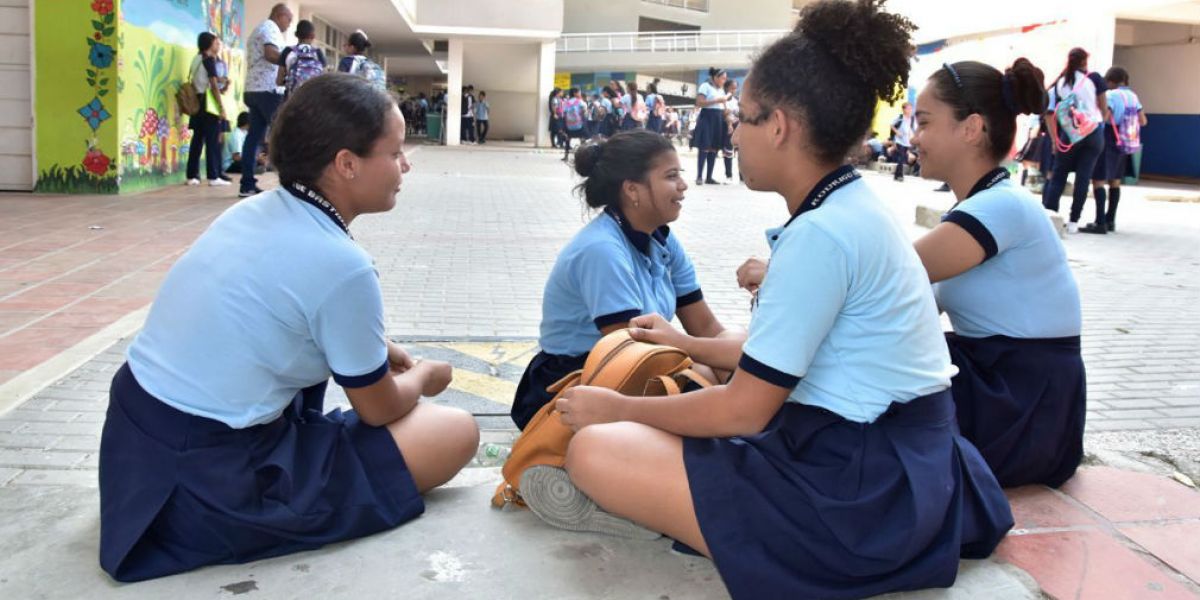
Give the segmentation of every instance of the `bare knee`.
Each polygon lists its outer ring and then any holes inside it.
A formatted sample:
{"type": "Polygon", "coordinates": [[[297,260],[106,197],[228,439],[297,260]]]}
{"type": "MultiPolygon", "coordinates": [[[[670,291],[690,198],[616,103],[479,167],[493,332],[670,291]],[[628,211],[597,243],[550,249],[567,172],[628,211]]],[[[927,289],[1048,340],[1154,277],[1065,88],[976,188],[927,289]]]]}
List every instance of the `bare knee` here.
{"type": "Polygon", "coordinates": [[[460,467],[467,464],[478,450],[480,435],[478,426],[473,416],[465,410],[446,407],[445,411],[443,429],[447,446],[446,450],[450,456],[457,457],[460,467]]]}
{"type": "Polygon", "coordinates": [[[614,431],[620,424],[609,424],[588,426],[577,432],[572,438],[568,448],[565,467],[574,483],[582,489],[587,489],[589,482],[594,480],[603,469],[606,457],[612,456],[607,450],[613,450],[615,442],[614,431]]]}

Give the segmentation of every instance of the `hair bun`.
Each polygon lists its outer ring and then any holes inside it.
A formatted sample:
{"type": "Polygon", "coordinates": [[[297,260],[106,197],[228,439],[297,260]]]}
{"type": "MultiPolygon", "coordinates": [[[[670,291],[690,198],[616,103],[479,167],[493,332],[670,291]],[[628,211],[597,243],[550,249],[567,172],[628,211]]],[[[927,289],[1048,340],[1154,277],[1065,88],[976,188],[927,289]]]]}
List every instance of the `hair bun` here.
{"type": "Polygon", "coordinates": [[[585,143],[576,150],[574,156],[574,168],[577,174],[583,177],[591,177],[595,171],[597,165],[603,154],[604,146],[606,142],[605,141],[585,143]]]}
{"type": "Polygon", "coordinates": [[[1046,94],[1044,88],[1044,73],[1025,57],[1017,59],[1010,68],[1006,69],[1005,74],[1012,87],[1013,108],[1016,114],[1040,114],[1046,109],[1046,94]]]}
{"type": "Polygon", "coordinates": [[[794,32],[821,45],[850,72],[856,73],[878,98],[892,103],[900,97],[906,85],[913,48],[910,34],[917,28],[907,17],[882,11],[885,0],[853,0],[853,2],[823,0],[808,5],[802,9],[794,32]]]}

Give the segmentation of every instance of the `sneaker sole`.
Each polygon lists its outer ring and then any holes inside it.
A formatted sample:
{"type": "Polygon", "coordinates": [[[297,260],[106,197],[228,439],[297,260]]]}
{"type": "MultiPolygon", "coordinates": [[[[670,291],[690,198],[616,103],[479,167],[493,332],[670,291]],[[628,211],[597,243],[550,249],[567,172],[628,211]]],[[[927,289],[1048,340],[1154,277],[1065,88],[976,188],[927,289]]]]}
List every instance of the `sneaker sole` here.
{"type": "Polygon", "coordinates": [[[573,531],[601,533],[626,538],[644,540],[658,539],[662,535],[625,519],[604,512],[571,482],[565,469],[547,466],[535,466],[527,469],[522,475],[520,483],[520,494],[527,506],[543,521],[558,528],[573,531]]]}

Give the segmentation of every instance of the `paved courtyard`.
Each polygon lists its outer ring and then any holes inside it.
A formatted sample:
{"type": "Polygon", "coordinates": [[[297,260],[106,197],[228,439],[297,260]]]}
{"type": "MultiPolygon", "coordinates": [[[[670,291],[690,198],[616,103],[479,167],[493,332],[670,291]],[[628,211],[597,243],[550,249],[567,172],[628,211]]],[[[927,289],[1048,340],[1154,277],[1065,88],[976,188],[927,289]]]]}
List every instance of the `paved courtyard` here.
{"type": "MultiPolygon", "coordinates": [[[[6,516],[0,548],[26,566],[63,551],[88,585],[103,581],[94,571],[97,448],[109,380],[167,268],[215,216],[234,201],[226,190],[180,188],[123,198],[0,196],[0,389],[0,514],[6,516]],[[34,525],[52,528],[53,541],[34,525]]],[[[588,218],[559,153],[512,148],[458,149],[419,146],[395,211],[361,217],[352,227],[357,240],[376,258],[385,296],[388,333],[420,355],[450,360],[458,367],[454,386],[437,401],[471,409],[486,429],[510,429],[505,413],[524,364],[535,351],[542,285],[560,248],[588,218]]],[[[1126,467],[1148,461],[1165,473],[1200,474],[1200,202],[1166,202],[1200,196],[1196,189],[1141,186],[1125,191],[1116,236],[1070,235],[1067,250],[1082,292],[1089,401],[1087,445],[1091,461],[1126,467]]],[[[748,324],[748,296],[735,285],[734,271],[746,256],[767,254],[762,231],[787,219],[783,199],[733,184],[689,189],[682,219],[672,227],[694,259],[707,300],[723,323],[748,324]]],[[[1029,531],[1079,531],[1080,548],[1111,553],[1135,544],[1119,523],[1146,521],[1108,510],[1100,500],[1108,467],[1098,467],[1075,489],[1030,499],[1029,531]],[[1087,512],[1086,527],[1076,520],[1061,505],[1087,512]],[[1114,551],[1109,534],[1125,545],[1114,551]]],[[[305,587],[287,581],[317,564],[350,577],[353,562],[382,563],[363,554],[396,552],[385,540],[429,539],[453,520],[431,515],[405,530],[311,554],[311,560],[276,561],[261,568],[279,583],[273,594],[305,595],[305,587]]],[[[485,549],[446,548],[442,559],[429,554],[427,571],[396,575],[423,585],[417,597],[486,592],[473,568],[500,569],[509,545],[501,528],[485,549]]],[[[599,580],[588,580],[584,589],[517,587],[528,596],[569,596],[648,597],[721,597],[711,565],[669,557],[667,587],[655,587],[644,574],[631,576],[630,586],[602,593],[599,580]]],[[[578,565],[599,560],[616,572],[661,560],[597,535],[572,541],[530,532],[578,565]]],[[[900,185],[884,175],[866,174],[866,181],[891,203],[902,222],[911,224],[917,204],[948,207],[951,197],[931,191],[937,184],[912,178],[900,185]]],[[[964,565],[965,594],[1019,598],[1036,588],[1026,576],[985,560],[984,566],[964,565]]],[[[9,597],[62,597],[89,594],[88,587],[57,581],[43,568],[22,573],[0,566],[0,594],[9,597]]],[[[481,502],[495,472],[475,468],[430,505],[481,502]]],[[[1174,580],[1147,585],[1166,596],[1188,597],[1200,590],[1175,563],[1156,557],[1152,570],[1172,564],[1174,580]]],[[[229,584],[255,580],[253,566],[203,571],[182,581],[229,584]]],[[[1039,548],[1033,538],[1008,545],[1008,560],[1035,574],[1039,548]]],[[[361,582],[323,580],[313,589],[328,593],[362,591],[361,582]]],[[[1200,514],[1181,509],[1167,516],[1200,534],[1200,514]]],[[[189,589],[174,579],[140,588],[155,596],[189,589]]],[[[192,595],[229,595],[250,590],[212,585],[192,595]]],[[[482,513],[465,518],[485,531],[497,529],[482,513]]],[[[517,514],[524,532],[537,531],[537,523],[517,514]]],[[[107,587],[102,595],[139,588],[107,587]]],[[[329,404],[345,403],[334,391],[329,404]]]]}

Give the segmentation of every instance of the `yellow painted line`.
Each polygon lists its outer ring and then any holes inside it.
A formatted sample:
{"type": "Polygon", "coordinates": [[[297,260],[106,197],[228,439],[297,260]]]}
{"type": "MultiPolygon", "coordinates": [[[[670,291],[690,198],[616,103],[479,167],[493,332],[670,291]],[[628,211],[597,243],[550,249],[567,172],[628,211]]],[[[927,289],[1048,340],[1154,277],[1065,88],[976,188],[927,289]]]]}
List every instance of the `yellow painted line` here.
{"type": "Polygon", "coordinates": [[[537,342],[523,341],[521,342],[449,342],[437,344],[437,346],[461,353],[494,365],[507,363],[512,364],[518,364],[518,361],[524,360],[521,366],[527,363],[537,348],[537,342]]]}
{"type": "Polygon", "coordinates": [[[508,406],[512,405],[517,386],[515,383],[488,375],[456,367],[453,374],[453,380],[449,387],[455,390],[471,394],[508,406]]]}

